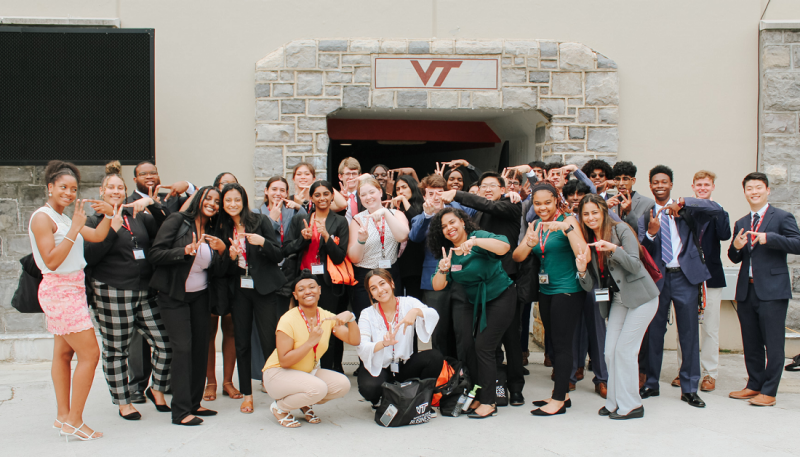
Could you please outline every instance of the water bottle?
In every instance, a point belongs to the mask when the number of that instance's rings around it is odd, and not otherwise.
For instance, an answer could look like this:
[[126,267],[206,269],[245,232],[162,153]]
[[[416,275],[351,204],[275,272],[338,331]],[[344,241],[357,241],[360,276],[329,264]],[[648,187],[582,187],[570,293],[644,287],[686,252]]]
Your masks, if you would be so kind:
[[475,396],[478,389],[480,389],[481,386],[475,385],[472,391],[470,391],[468,395],[465,388],[464,392],[465,393],[461,395],[454,409],[452,414],[454,417],[458,417],[464,411],[468,409]]

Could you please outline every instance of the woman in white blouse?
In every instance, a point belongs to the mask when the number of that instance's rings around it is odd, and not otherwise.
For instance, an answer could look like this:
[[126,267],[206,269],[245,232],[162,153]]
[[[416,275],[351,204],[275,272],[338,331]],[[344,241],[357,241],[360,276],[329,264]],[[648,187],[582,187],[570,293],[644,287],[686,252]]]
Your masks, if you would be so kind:
[[389,272],[384,269],[372,269],[365,276],[364,284],[373,305],[365,309],[361,313],[358,325],[361,333],[361,341],[357,349],[363,367],[358,369],[358,386],[360,394],[375,405],[380,401],[383,383],[397,381],[402,382],[410,378],[437,378],[442,370],[444,356],[436,349],[413,353],[413,343],[417,334],[424,343],[429,341],[439,319],[438,313],[412,297],[394,297],[394,282]]

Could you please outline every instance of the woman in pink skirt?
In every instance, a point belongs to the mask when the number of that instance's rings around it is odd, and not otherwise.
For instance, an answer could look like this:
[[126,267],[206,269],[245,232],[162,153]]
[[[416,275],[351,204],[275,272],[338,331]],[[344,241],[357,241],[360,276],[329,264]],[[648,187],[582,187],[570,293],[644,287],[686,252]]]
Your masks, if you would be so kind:
[[[57,417],[54,425],[68,441],[71,435],[83,441],[98,439],[103,435],[91,429],[83,423],[82,414],[92,383],[100,353],[87,303],[84,279],[84,266],[83,241],[103,242],[117,209],[107,203],[96,200],[76,200],[80,173],[75,164],[59,161],[51,161],[45,169],[45,179],[48,189],[48,202],[32,214],[29,227],[33,256],[43,275],[38,294],[39,301],[46,317],[48,331],[54,334],[54,350],[52,366],[52,374],[58,406]],[[84,203],[89,203],[94,210],[105,215],[103,221],[94,229],[85,226],[87,216],[84,209]],[[72,219],[63,214],[64,209],[76,201]],[[71,379],[71,361],[75,353],[79,359]]]

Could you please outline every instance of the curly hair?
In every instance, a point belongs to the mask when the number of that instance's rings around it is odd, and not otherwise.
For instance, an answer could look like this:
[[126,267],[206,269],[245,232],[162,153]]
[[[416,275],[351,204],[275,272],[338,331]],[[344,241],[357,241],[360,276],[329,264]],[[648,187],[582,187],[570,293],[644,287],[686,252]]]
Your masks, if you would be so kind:
[[434,258],[440,259],[442,248],[448,248],[453,247],[453,243],[444,236],[442,224],[442,217],[447,214],[453,214],[462,221],[464,222],[464,231],[468,234],[481,229],[478,225],[470,219],[468,215],[463,210],[450,207],[446,207],[437,213],[432,219],[429,226],[426,243]]
[[613,171],[611,166],[606,161],[599,159],[591,159],[581,168],[582,172],[588,176],[595,170],[599,169],[602,170],[605,175],[606,180],[613,179]]
[[557,189],[555,185],[551,180],[545,179],[536,182],[531,188],[530,195],[534,196],[537,191],[546,191],[552,193],[556,200],[556,209],[565,214],[569,214],[569,206],[561,193]]
[[637,168],[632,162],[628,161],[621,161],[615,163],[612,170],[612,173],[615,178],[624,175],[635,179],[637,171]]
[[658,165],[650,170],[649,174],[649,178],[651,182],[654,176],[658,174],[666,174],[669,178],[672,183],[674,181],[672,169],[664,165]]

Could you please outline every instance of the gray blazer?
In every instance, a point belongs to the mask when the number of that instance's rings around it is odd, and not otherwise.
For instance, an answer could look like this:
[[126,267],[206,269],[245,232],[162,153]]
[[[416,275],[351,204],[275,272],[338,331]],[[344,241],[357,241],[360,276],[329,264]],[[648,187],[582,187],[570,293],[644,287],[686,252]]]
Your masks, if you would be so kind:
[[[623,248],[617,249],[609,258],[609,272],[616,283],[624,306],[632,309],[648,302],[659,295],[659,289],[639,259],[639,243],[636,235],[628,225],[619,223],[612,229],[610,242]],[[584,291],[591,292],[599,275],[598,261],[596,253],[592,251],[591,268],[583,278],[578,279]],[[605,318],[608,314],[609,302],[600,302],[600,311]]]
[[[634,192],[632,198],[631,205],[631,209],[625,217],[623,218],[625,222],[629,224],[633,230],[638,236],[638,222],[643,214],[653,208],[655,201],[645,196],[638,192]],[[614,214],[619,215],[619,204],[609,210]]]

